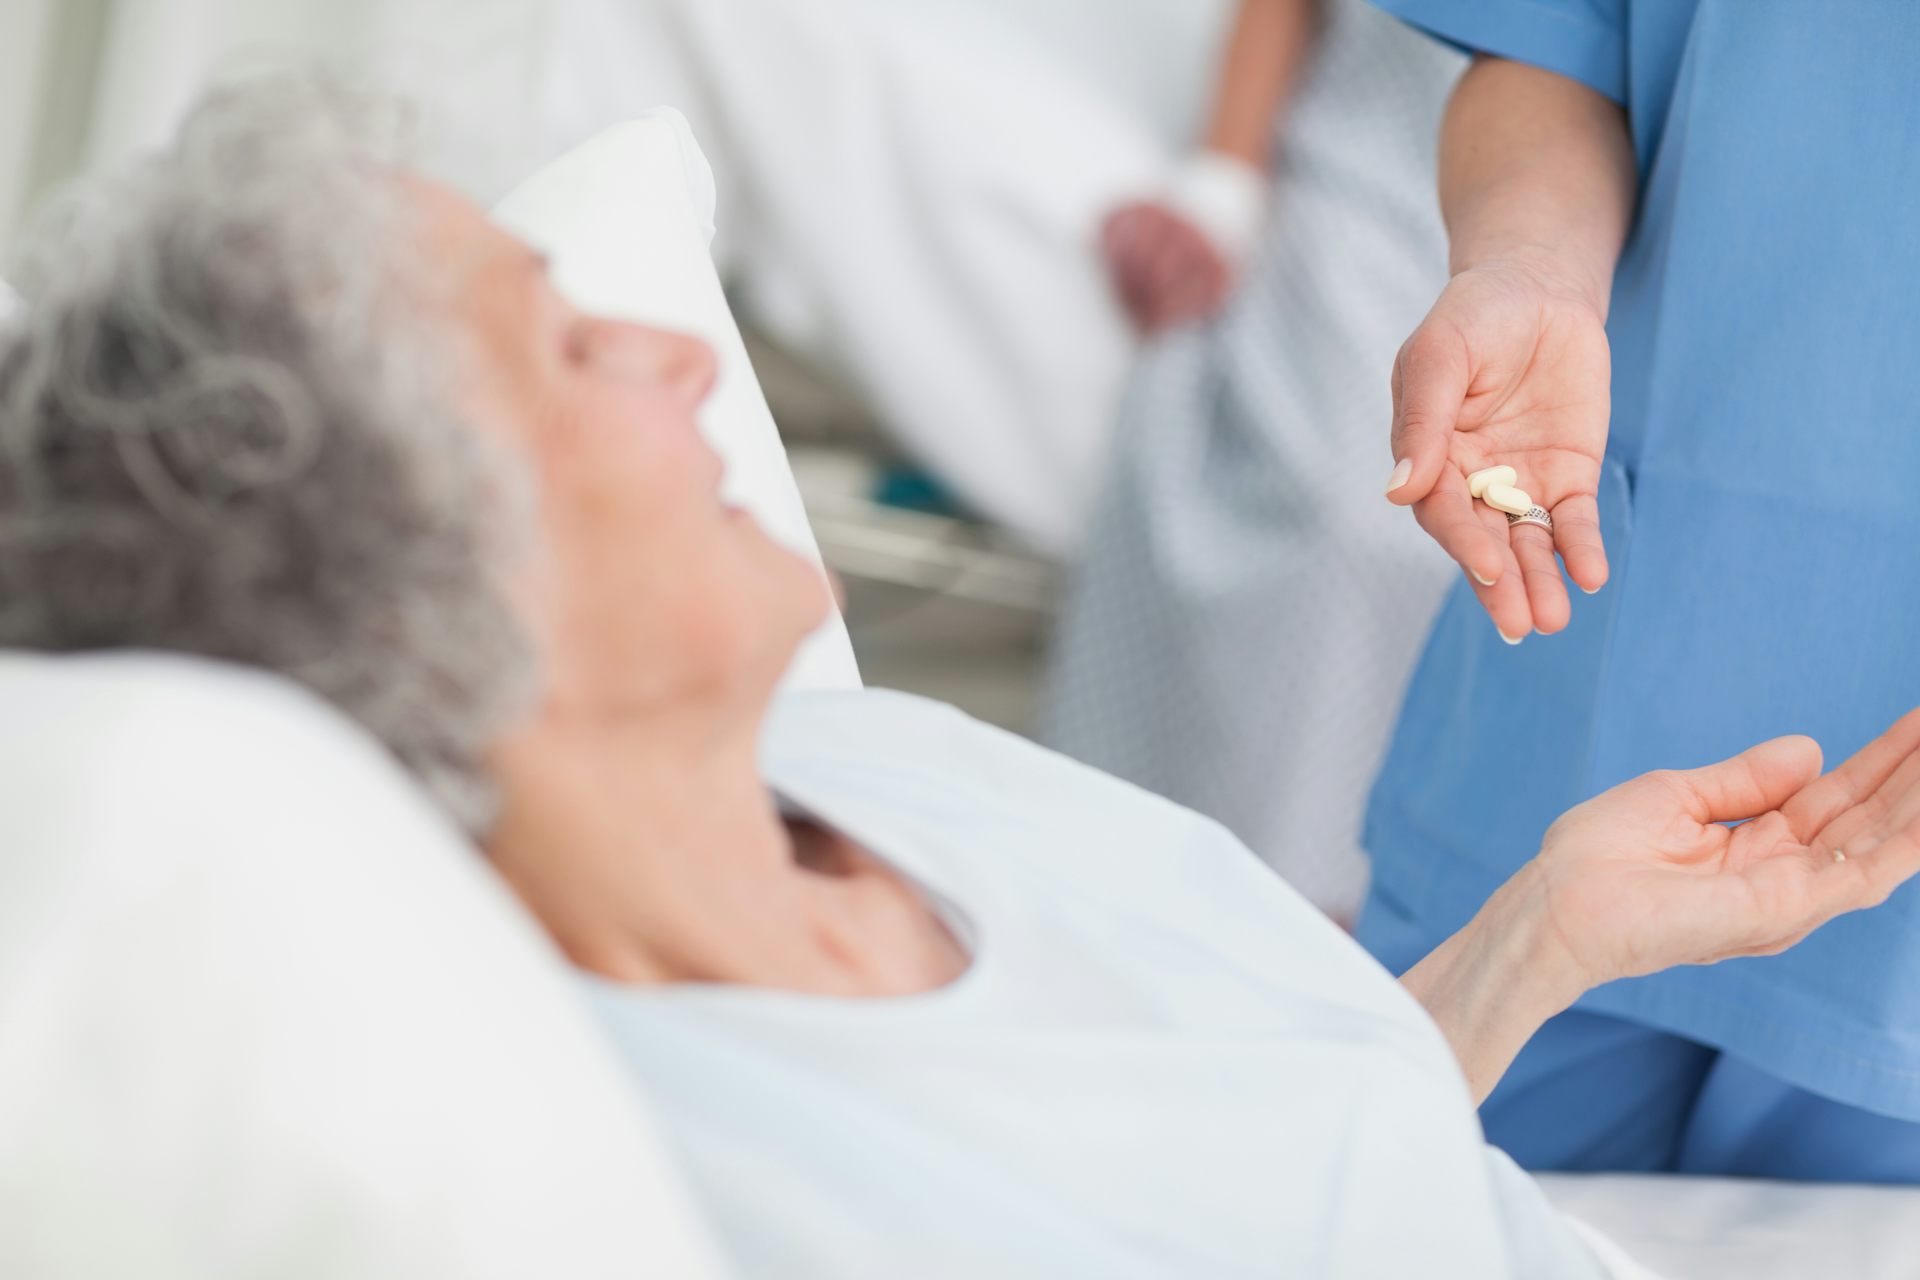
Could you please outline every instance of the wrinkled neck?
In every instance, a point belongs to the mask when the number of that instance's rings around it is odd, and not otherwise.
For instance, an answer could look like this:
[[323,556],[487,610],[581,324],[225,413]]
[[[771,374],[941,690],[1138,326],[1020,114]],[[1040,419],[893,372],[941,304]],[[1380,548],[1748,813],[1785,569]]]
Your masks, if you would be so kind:
[[764,982],[809,964],[807,905],[790,840],[773,796],[758,775],[758,718],[723,727],[696,715],[590,719],[549,712],[513,735],[494,754],[505,796],[502,817],[487,845],[495,865],[575,964],[618,981],[642,984],[688,981]]

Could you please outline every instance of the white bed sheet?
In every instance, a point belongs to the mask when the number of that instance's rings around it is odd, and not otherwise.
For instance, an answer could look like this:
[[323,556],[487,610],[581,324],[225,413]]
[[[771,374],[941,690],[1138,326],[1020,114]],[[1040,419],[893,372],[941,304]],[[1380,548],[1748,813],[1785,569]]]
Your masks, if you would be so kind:
[[117,13],[109,28],[91,158],[111,161],[162,136],[211,69],[296,54],[341,61],[408,89],[447,130],[434,144],[449,173],[478,194],[494,196],[540,161],[658,105],[675,105],[691,119],[716,169],[724,218],[715,251],[735,268],[757,322],[853,379],[899,440],[971,503],[1042,550],[1065,555],[1076,543],[1107,441],[1111,408],[1134,348],[1097,253],[1098,222],[1116,203],[1160,186],[1174,162],[1170,136],[1188,130],[1228,0],[150,0]]
[[1646,1268],[1666,1280],[1825,1280],[1913,1280],[1920,1275],[1920,1189],[1648,1176],[1596,1175],[1546,1175],[1539,1180],[1559,1208],[1604,1233]]
[[644,4],[578,0],[553,6],[541,114],[556,142],[583,135],[673,94],[708,149],[721,185],[721,252],[755,321],[790,345],[851,378],[901,444],[975,507],[1045,551],[1065,555],[1077,542],[1108,440],[1112,406],[1133,355],[1133,336],[1114,300],[1096,249],[1099,223],[1116,203],[1159,185],[1172,160],[1150,125],[991,6],[948,0],[657,0]]

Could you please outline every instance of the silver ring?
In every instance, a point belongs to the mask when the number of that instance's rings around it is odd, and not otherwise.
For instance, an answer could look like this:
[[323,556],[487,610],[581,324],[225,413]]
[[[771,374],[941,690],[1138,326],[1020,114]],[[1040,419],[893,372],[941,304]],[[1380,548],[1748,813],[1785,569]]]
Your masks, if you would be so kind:
[[1507,518],[1510,527],[1519,524],[1529,524],[1537,526],[1551,533],[1554,527],[1551,515],[1543,507],[1533,505],[1520,515],[1509,514]]

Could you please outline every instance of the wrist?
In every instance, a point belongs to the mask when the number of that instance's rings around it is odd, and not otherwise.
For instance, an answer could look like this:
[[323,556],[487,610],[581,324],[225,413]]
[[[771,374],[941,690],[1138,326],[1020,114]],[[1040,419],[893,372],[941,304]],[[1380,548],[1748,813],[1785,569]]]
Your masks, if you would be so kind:
[[1471,921],[1408,974],[1409,986],[1432,1011],[1444,1006],[1462,1021],[1488,1026],[1498,1022],[1524,1041],[1539,1025],[1569,1006],[1591,987],[1550,917],[1526,888],[1510,881],[1484,905]]
[[1589,309],[1600,323],[1605,323],[1610,303],[1612,279],[1610,266],[1584,261],[1580,254],[1539,242],[1506,243],[1496,246],[1476,246],[1457,242],[1450,254],[1450,275],[1457,276],[1470,271],[1500,273],[1520,278],[1548,295],[1570,301]]
[[1477,1102],[1485,1099],[1525,1042],[1549,1019],[1568,1008],[1590,986],[1555,924],[1539,876],[1530,865],[1500,889],[1471,921],[1405,975],[1401,983],[1420,1002],[1450,1044]]
[[1495,892],[1466,928],[1476,942],[1511,978],[1513,994],[1529,1006],[1541,1011],[1543,1020],[1562,1011],[1608,977],[1591,973],[1553,909],[1549,881],[1537,862],[1529,862]]
[[1191,155],[1174,174],[1163,196],[1167,204],[1197,226],[1231,267],[1239,267],[1252,255],[1264,233],[1268,208],[1268,180],[1265,171],[1241,157],[1211,148]]

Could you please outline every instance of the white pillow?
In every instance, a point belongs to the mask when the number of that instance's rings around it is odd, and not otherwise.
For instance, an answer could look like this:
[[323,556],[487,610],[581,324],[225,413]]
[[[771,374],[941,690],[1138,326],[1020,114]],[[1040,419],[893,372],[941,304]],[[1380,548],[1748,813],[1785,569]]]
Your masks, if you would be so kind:
[[0,654],[0,1276],[63,1280],[111,1276],[170,1277],[713,1277],[720,1274],[708,1237],[661,1159],[631,1083],[603,1046],[554,949],[475,853],[432,811],[379,747],[334,712],[284,682],[192,660],[138,655],[57,658]]
[[[713,346],[719,360],[720,379],[700,419],[706,436],[727,465],[727,499],[748,508],[770,535],[819,562],[819,554],[782,444],[707,251],[714,231],[715,194],[712,175],[682,115],[665,109],[605,131],[547,166],[507,196],[494,211],[498,222],[551,256],[556,284],[578,306],[601,314],[696,334]],[[845,626],[836,612],[803,647],[788,674],[788,687],[856,688],[861,681]]]

